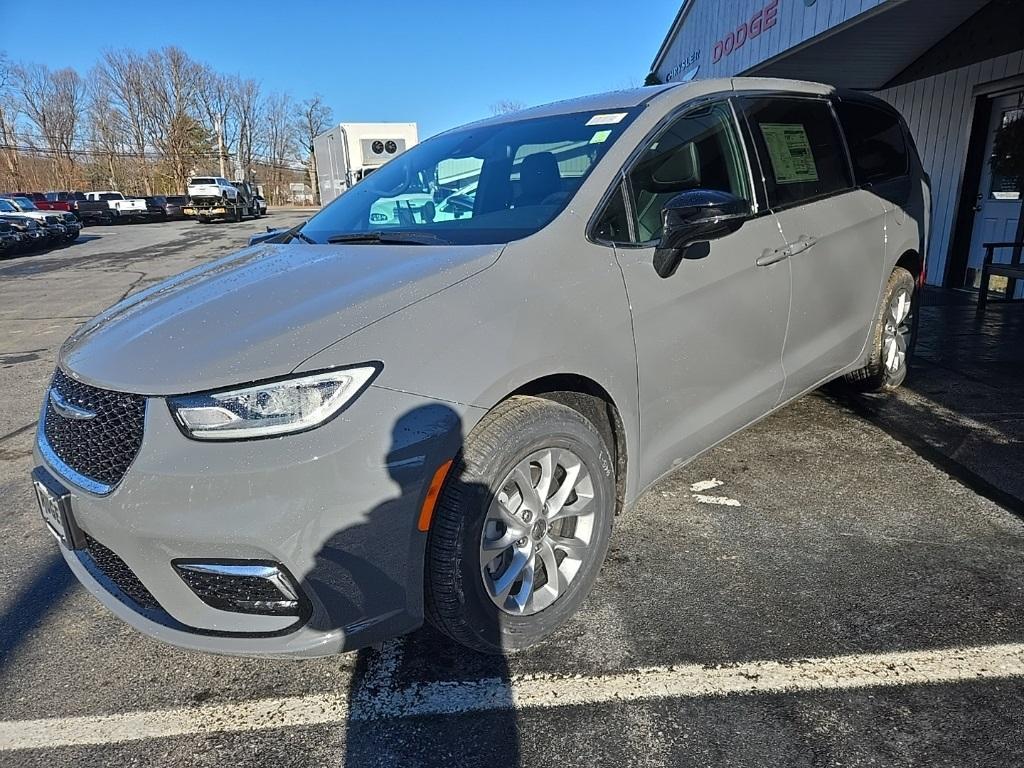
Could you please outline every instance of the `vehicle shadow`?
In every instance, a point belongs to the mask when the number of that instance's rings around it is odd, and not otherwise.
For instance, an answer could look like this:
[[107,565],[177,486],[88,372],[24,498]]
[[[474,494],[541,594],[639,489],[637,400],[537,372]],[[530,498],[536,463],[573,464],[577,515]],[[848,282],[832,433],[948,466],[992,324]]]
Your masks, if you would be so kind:
[[[445,404],[434,404],[410,410],[395,421],[384,463],[397,488],[396,495],[372,508],[362,524],[337,532],[323,545],[303,583],[319,596],[322,605],[315,608],[309,625],[324,631],[363,632],[376,645],[359,651],[349,688],[343,765],[352,766],[377,765],[516,766],[520,763],[518,725],[512,703],[509,667],[506,657],[481,655],[462,647],[428,625],[410,636],[387,639],[415,628],[394,614],[394,607],[405,605],[407,613],[422,614],[424,597],[421,591],[410,595],[403,585],[420,583],[424,572],[423,551],[429,535],[418,532],[415,516],[422,509],[434,471],[449,458],[459,454],[463,439],[461,417]],[[443,714],[425,711],[421,705],[431,686],[464,679],[483,680],[496,694],[497,705],[485,714],[459,715],[457,701]],[[376,627],[360,624],[365,616],[385,616]],[[489,494],[489,489],[462,485],[461,492]],[[465,727],[466,717],[486,726]],[[394,533],[407,529],[409,536]]]
[[54,551],[46,556],[34,574],[17,596],[0,615],[0,672],[6,667],[13,653],[50,612],[66,598],[76,582],[70,570],[59,553]]

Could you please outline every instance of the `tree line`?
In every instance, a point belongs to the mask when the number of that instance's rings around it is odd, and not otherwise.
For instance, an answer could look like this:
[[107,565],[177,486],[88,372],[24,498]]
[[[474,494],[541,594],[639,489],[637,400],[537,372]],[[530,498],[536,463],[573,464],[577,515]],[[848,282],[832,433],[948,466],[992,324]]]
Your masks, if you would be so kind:
[[259,182],[271,203],[285,202],[291,182],[306,181],[319,203],[311,140],[331,126],[332,112],[318,94],[298,102],[290,93],[266,91],[256,79],[219,72],[174,46],[143,52],[127,49],[105,51],[93,67],[83,74],[72,68],[54,69],[35,63],[16,63],[0,52],[0,190],[23,191],[112,189],[139,195],[184,193],[190,175],[208,174]]

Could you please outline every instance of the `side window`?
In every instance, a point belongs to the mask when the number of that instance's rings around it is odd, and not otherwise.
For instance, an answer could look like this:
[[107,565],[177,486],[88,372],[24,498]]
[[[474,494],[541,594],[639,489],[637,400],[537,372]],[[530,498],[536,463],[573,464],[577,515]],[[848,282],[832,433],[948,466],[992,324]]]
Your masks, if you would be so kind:
[[705,189],[724,191],[745,199],[751,199],[747,170],[740,142],[733,123],[732,112],[727,103],[715,103],[689,112],[674,122],[647,147],[629,174],[629,186],[638,242],[650,242],[660,239],[662,226],[661,208],[673,197],[688,190]]
[[835,107],[846,135],[857,184],[867,184],[901,177],[908,173],[908,152],[899,117],[894,113],[868,105],[855,102],[839,101]]
[[808,98],[763,97],[742,99],[766,183],[769,205],[773,207],[789,206],[850,188],[852,184],[840,134],[828,101]]
[[593,234],[597,239],[609,242],[625,243],[630,241],[629,229],[622,182],[620,181],[609,198],[601,215],[594,226]]

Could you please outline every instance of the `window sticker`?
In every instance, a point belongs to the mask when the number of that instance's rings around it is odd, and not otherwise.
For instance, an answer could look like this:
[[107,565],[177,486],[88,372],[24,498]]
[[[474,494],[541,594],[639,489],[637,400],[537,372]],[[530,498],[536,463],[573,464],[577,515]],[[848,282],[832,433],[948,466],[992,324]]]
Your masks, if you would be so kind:
[[777,184],[785,184],[820,181],[806,130],[802,124],[760,123],[760,129],[765,141]]
[[601,143],[607,140],[611,134],[611,130],[605,129],[607,130],[601,130],[594,133],[589,142],[590,144],[594,144]]
[[605,125],[613,125],[619,123],[627,116],[627,112],[621,112],[617,113],[610,113],[594,115],[587,121],[586,126]]

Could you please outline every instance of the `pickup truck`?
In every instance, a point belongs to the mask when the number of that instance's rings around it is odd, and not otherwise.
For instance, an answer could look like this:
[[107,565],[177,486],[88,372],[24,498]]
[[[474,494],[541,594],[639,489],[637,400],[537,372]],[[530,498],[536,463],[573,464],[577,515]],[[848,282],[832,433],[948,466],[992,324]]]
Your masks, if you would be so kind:
[[[62,203],[68,206],[66,210],[71,211],[84,225],[95,224],[111,224],[115,221],[116,215],[107,204],[106,201],[98,201],[88,200],[83,192],[75,191],[51,191],[45,193],[45,200],[53,204]],[[34,196],[33,199],[38,207],[43,208],[42,203]]]
[[215,200],[219,202],[223,200],[235,201],[238,195],[238,188],[226,179],[219,177],[192,177],[187,184],[187,194],[194,203],[203,200]]
[[86,199],[93,201],[105,201],[111,211],[115,213],[118,221],[137,220],[146,220],[148,216],[148,208],[145,200],[141,198],[128,198],[123,193],[116,191],[95,191],[86,193]]

